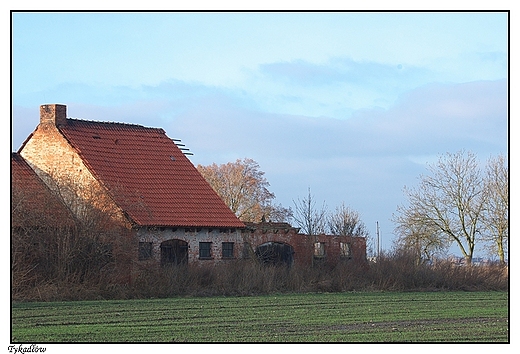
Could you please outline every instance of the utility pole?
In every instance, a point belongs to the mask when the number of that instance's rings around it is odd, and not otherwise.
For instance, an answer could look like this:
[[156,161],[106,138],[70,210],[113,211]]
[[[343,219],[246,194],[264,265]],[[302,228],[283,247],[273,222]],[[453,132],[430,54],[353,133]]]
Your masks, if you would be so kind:
[[376,222],[376,226],[377,244],[377,249],[376,254],[378,259],[380,256],[380,239],[379,224],[377,220]]
[[383,249],[383,239],[382,232],[383,231],[379,230],[380,244],[380,253],[382,253]]

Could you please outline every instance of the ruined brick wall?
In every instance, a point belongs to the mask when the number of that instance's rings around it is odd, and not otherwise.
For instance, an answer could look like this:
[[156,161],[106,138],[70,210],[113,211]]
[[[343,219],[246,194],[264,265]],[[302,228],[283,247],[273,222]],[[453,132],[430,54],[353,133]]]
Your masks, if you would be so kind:
[[344,261],[365,262],[366,260],[366,239],[362,237],[344,236],[326,235],[322,234],[315,237],[316,241],[324,244],[324,255],[323,259],[326,263],[333,264]]
[[298,229],[284,223],[262,223],[254,224],[248,223],[248,238],[252,249],[255,250],[261,245],[271,242],[282,243],[291,246],[293,251],[294,264],[303,265],[309,263],[312,259],[312,253],[309,254],[309,249],[312,249],[312,243],[306,235],[298,234]]
[[[361,237],[324,235],[310,236],[299,233],[299,229],[285,223],[260,223],[256,224],[248,223],[248,238],[253,250],[259,246],[268,242],[274,242],[283,243],[291,246],[294,252],[294,265],[311,266],[317,259],[332,265],[343,261],[366,262],[366,239]],[[315,257],[315,242],[323,243],[324,251],[323,257]],[[342,254],[342,244],[347,244],[350,251],[350,254]]]

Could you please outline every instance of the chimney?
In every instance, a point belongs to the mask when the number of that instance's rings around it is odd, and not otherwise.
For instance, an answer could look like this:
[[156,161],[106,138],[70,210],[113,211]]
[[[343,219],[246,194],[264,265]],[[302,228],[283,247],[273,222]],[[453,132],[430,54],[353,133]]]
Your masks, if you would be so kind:
[[40,124],[51,124],[55,126],[63,125],[67,125],[66,116],[66,105],[56,104],[47,104],[40,106]]

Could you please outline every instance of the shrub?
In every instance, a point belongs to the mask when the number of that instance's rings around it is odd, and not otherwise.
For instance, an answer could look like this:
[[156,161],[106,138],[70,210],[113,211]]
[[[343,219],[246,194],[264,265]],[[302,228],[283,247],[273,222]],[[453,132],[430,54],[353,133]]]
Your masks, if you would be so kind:
[[81,281],[72,277],[62,280],[43,280],[26,289],[15,300],[55,301],[60,300],[115,299],[144,298],[159,298],[181,296],[244,296],[277,293],[366,291],[465,291],[508,290],[508,268],[500,265],[486,266],[457,266],[447,262],[439,262],[433,265],[417,264],[411,256],[401,255],[382,255],[376,263],[357,264],[353,263],[340,263],[334,266],[322,265],[312,267],[263,265],[253,261],[239,260],[213,265],[196,265],[164,267],[154,264],[139,265],[131,282],[113,282],[113,276],[104,277],[100,276]]

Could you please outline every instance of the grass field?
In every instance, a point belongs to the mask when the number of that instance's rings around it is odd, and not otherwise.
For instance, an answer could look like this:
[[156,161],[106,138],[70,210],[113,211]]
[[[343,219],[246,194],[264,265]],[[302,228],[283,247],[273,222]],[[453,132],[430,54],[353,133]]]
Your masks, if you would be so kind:
[[508,292],[412,292],[402,293],[382,292],[352,293],[294,294],[242,297],[179,298],[138,300],[32,303],[16,303],[12,305],[12,327],[11,338],[13,343],[65,343],[77,342],[88,343],[107,342],[112,343],[135,342],[187,342],[196,343],[219,342],[329,342],[509,342]]

